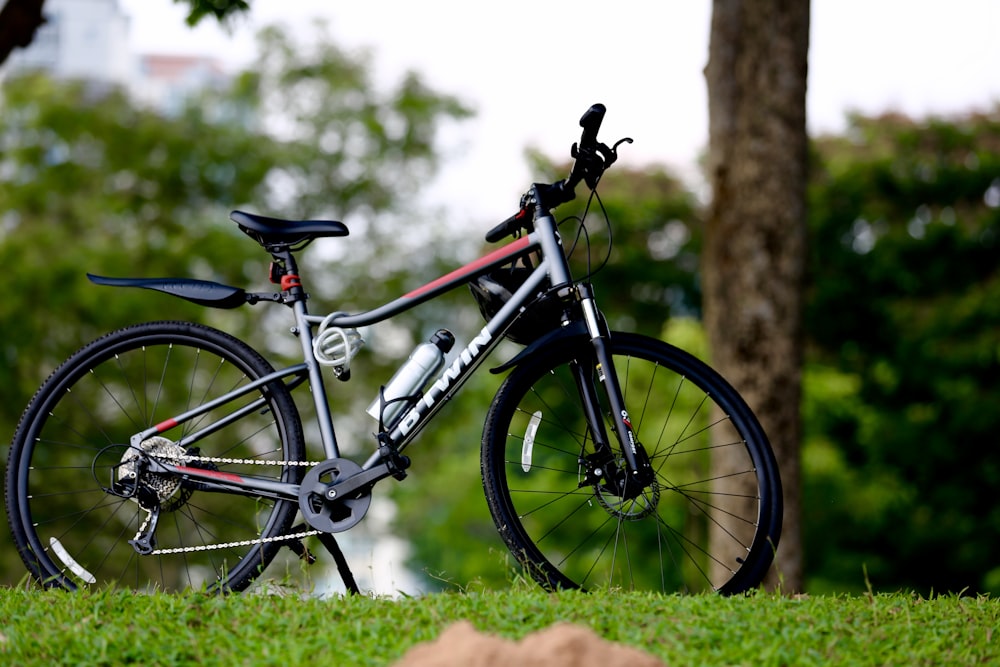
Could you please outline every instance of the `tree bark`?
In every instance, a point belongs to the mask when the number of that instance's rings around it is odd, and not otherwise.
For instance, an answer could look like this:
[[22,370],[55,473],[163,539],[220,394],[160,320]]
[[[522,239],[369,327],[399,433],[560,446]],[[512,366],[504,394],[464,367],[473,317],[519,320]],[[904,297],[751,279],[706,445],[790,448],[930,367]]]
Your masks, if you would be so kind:
[[0,10],[0,64],[6,61],[14,49],[27,47],[32,41],[36,31],[44,22],[44,17],[42,11],[44,0],[8,0]]
[[[783,484],[785,512],[780,546],[765,585],[789,593],[801,591],[803,584],[802,564],[799,455],[802,340],[801,325],[805,245],[805,200],[807,169],[807,139],[805,119],[809,17],[809,0],[714,0],[708,63],[705,70],[709,102],[709,178],[713,195],[707,218],[702,272],[704,283],[704,313],[714,366],[737,388],[760,419],[775,452]],[[727,463],[721,456],[712,464],[724,472]]]

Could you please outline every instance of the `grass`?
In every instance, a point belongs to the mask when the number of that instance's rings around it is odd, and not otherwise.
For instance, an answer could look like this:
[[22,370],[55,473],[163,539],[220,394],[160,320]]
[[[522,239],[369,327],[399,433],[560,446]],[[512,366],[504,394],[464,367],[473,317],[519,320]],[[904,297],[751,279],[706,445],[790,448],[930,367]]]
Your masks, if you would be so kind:
[[274,594],[213,597],[197,593],[140,595],[120,591],[44,592],[32,587],[0,588],[0,664],[9,665],[220,665],[390,665],[415,644],[433,639],[457,619],[469,620],[478,630],[514,639],[562,620],[586,626],[605,639],[638,647],[670,665],[951,665],[1000,664],[1000,600],[983,597],[940,596],[929,599],[907,594],[791,598],[762,593],[746,597],[724,598],[712,595],[676,596],[618,593],[607,594],[549,593],[517,584],[506,592],[442,593],[413,598],[334,597],[323,599]]

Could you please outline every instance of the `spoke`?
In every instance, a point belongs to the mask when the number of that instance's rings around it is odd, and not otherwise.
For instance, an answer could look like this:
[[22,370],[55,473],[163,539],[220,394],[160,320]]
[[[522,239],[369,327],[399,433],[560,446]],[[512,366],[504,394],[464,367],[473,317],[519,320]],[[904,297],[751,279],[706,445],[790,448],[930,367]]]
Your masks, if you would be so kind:
[[[664,419],[664,422],[657,440],[653,455],[651,455],[651,458],[658,452],[666,431],[667,426],[669,423],[686,380],[685,376],[680,376],[673,395],[670,406]],[[660,368],[660,364],[654,364],[654,374]]]
[[[175,590],[200,584],[203,578],[228,577],[237,589],[247,585],[275,546],[262,553],[249,547],[287,539],[283,532],[294,518],[295,502],[275,502],[228,492],[210,493],[194,482],[175,487],[176,476],[135,468],[144,501],[160,502],[161,512],[153,535],[163,544],[142,556],[128,543],[149,520],[135,498],[121,498],[104,489],[118,482],[118,469],[129,446],[127,437],[161,422],[237,391],[272,370],[241,343],[205,328],[160,324],[132,327],[114,333],[77,353],[63,372],[41,388],[30,408],[32,421],[18,431],[18,467],[27,477],[27,491],[21,501],[27,547],[37,553],[42,581],[61,574],[70,588],[83,582],[145,590]],[[293,406],[284,384],[277,382],[224,403],[223,411],[239,406],[212,429],[219,412],[216,407],[186,422],[183,429],[200,429],[204,449],[224,456],[191,458],[191,466],[202,460],[208,469],[278,463],[274,469],[253,470],[263,478],[296,480],[302,473],[302,467],[289,469],[282,459],[306,459],[300,451],[288,448],[290,441],[298,445],[297,429],[285,432],[283,408]],[[144,456],[171,458],[171,439],[164,434],[144,445]],[[282,441],[288,432],[295,440]]]
[[[613,537],[613,533],[611,533],[603,545],[587,571],[579,582],[582,587],[586,587],[587,582],[590,578],[607,549]],[[569,557],[574,554],[576,550],[584,545],[606,525],[613,520],[609,516],[605,521],[592,532],[571,552],[559,564],[561,567]],[[610,586],[610,576],[609,578],[609,588]]]
[[[579,504],[574,508],[564,517],[550,528],[535,541],[540,544],[542,542],[567,521],[575,515],[588,504],[591,497],[589,494],[583,498]],[[525,514],[521,514],[518,518],[524,518]],[[535,508],[532,512],[537,512],[539,508]]]
[[[137,430],[142,428],[146,425],[137,423],[132,417],[131,412],[125,408],[114,393],[107,385],[103,379],[97,375],[96,369],[91,369],[91,374],[108,396],[118,407],[122,415],[129,419],[133,425]],[[115,361],[118,370],[118,374],[124,382],[128,394],[130,394],[132,401],[138,407],[141,415],[141,409],[136,391],[129,380],[121,357],[115,354]]]

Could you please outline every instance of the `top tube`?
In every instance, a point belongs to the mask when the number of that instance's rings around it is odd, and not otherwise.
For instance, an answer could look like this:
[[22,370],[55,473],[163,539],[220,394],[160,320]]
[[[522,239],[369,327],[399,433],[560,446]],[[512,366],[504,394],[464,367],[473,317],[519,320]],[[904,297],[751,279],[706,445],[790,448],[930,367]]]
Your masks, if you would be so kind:
[[[383,321],[412,308],[454,288],[467,283],[476,277],[494,268],[510,262],[538,248],[541,244],[538,234],[533,232],[509,243],[498,249],[381,306],[358,314],[346,314],[334,317],[330,324],[337,327],[353,328],[371,325]],[[324,317],[309,315],[307,321],[314,324],[323,321]]]

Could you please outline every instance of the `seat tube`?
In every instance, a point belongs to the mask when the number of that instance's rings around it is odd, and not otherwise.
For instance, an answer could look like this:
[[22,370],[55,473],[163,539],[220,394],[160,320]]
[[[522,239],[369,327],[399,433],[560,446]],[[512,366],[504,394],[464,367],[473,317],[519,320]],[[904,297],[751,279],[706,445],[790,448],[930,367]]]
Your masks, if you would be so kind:
[[309,381],[316,412],[316,416],[325,453],[327,458],[336,458],[340,456],[332,421],[321,367],[314,354],[312,330],[307,319],[307,308],[304,300],[298,300],[293,305],[297,328],[296,332],[301,344],[305,363],[309,372]]

